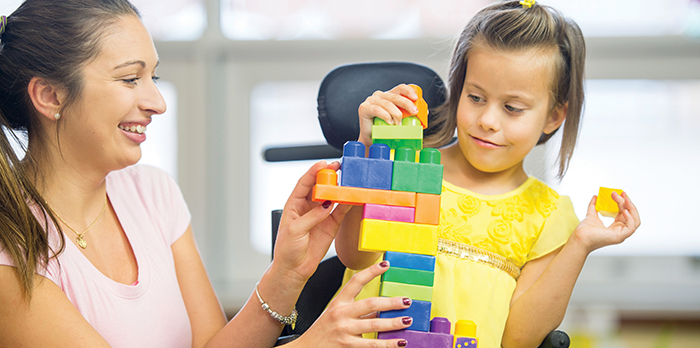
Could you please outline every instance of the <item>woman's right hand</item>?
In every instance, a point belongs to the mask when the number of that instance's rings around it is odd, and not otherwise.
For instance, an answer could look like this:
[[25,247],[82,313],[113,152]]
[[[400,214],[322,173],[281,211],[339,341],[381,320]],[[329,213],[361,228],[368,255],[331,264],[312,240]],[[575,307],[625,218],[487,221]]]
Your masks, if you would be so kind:
[[374,118],[377,117],[392,125],[401,125],[402,117],[401,109],[405,110],[412,115],[418,114],[418,109],[414,103],[417,101],[418,97],[415,90],[406,84],[401,84],[386,92],[376,91],[370,96],[360,105],[358,110],[360,127],[360,135],[358,140],[368,147],[372,144],[371,132]]
[[408,298],[396,297],[391,298],[383,297],[376,297],[365,299],[355,302],[355,298],[366,284],[376,277],[384,273],[389,267],[389,261],[382,261],[354,275],[315,323],[298,339],[286,346],[293,347],[405,347],[408,343],[403,339],[379,340],[362,338],[363,333],[381,332],[405,329],[411,325],[413,319],[409,317],[389,318],[381,319],[376,317],[378,311],[400,310],[410,307],[412,301]]

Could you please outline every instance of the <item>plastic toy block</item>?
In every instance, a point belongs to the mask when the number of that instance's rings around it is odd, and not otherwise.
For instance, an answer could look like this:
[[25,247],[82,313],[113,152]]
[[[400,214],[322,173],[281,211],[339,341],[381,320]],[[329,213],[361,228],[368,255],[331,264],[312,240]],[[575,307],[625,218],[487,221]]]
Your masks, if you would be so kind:
[[340,186],[345,186],[382,189],[389,190],[391,187],[391,175],[393,168],[393,163],[390,159],[390,154],[391,150],[386,144],[378,144],[370,146],[369,158],[365,158],[365,145],[356,141],[348,141],[344,146],[341,168]]
[[619,212],[619,207],[616,202],[612,198],[612,192],[617,192],[620,196],[624,191],[620,189],[615,189],[609,188],[601,187],[600,186],[595,208],[602,215],[608,217],[616,217]]
[[431,148],[427,148],[422,150],[420,154],[419,167],[418,188],[416,192],[440,195],[442,190],[443,166],[441,163],[441,155],[438,149]]
[[431,302],[415,300],[412,300],[412,304],[409,308],[401,310],[384,311],[379,313],[379,318],[394,318],[408,316],[413,317],[413,324],[407,328],[409,330],[422,331],[426,332],[430,331],[430,326]]
[[377,337],[379,339],[395,339],[399,338],[404,339],[408,342],[406,348],[424,348],[428,347],[433,348],[453,348],[453,336],[449,334],[428,332],[408,330],[400,330],[396,331],[380,332]]
[[339,203],[348,204],[361,205],[369,203],[384,205],[400,206],[415,207],[415,202],[416,194],[411,192],[390,191],[364,188],[337,186],[337,173],[329,169],[324,169],[317,173],[317,182],[313,189],[312,196],[313,201],[321,202],[327,200]]
[[[429,112],[427,102],[423,98],[423,93],[421,87],[414,84],[409,84],[408,86],[412,87],[415,91],[418,97],[417,101],[414,103],[418,109],[418,113],[414,116],[418,118],[423,129],[426,129],[428,125],[428,116]],[[402,114],[407,118],[409,114],[406,111],[402,109]]]
[[430,271],[418,270],[392,266],[381,276],[381,281],[387,281],[399,283],[427,286],[433,286],[434,272]]
[[448,334],[450,334],[451,328],[451,323],[447,318],[441,317],[434,317],[430,322],[430,332]]
[[440,211],[440,195],[420,193],[416,193],[416,203],[414,221],[416,223],[435,225],[439,225]]
[[[402,146],[410,147],[417,151],[422,149],[423,139],[423,129],[419,122],[415,125],[408,124],[406,125],[388,125],[379,118],[375,118],[375,123],[372,128],[372,134],[373,144],[381,143],[388,145],[392,150]],[[406,123],[413,122],[414,117],[410,117],[403,120]]]
[[361,251],[391,251],[427,255],[437,255],[437,226],[411,223],[368,219],[361,220],[359,244],[357,248]]
[[391,150],[389,146],[385,144],[373,144],[370,148],[368,162],[366,188],[372,188],[390,190],[393,170],[393,161],[390,160]]
[[413,223],[415,216],[415,208],[409,207],[402,207],[382,205],[372,204],[365,204],[363,210],[363,219],[373,219],[391,221],[397,221]]
[[427,148],[421,151],[420,162],[415,163],[415,153],[411,148],[405,147],[401,147],[395,150],[395,155],[392,179],[392,190],[426,193],[440,195],[442,188],[442,183],[443,167],[440,163],[440,154],[437,149]]
[[469,320],[460,320],[455,324],[454,345],[455,348],[477,348],[478,343],[478,339],[476,337],[476,325],[473,321]]
[[408,297],[414,300],[432,302],[432,298],[433,288],[425,286],[408,284],[389,282],[381,282],[380,291],[379,295],[382,297],[398,297],[396,296]]
[[384,255],[384,260],[388,260],[390,263],[390,267],[398,267],[412,269],[429,271],[434,272],[435,262],[435,256],[413,254],[397,252],[387,251]]

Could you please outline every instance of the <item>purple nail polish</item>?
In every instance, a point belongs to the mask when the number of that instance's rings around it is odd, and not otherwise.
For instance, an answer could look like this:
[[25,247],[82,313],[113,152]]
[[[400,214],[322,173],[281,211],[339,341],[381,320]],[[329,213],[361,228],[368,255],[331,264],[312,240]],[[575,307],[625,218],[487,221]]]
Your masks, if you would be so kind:
[[403,304],[407,306],[410,306],[412,302],[410,298],[403,298]]
[[322,203],[322,205],[323,209],[327,209],[331,206],[332,202],[328,200],[327,200]]
[[412,318],[410,317],[406,317],[402,318],[402,323],[405,325],[410,325],[412,322]]
[[380,267],[385,268],[389,267],[389,262],[385,260],[379,263],[379,265]]
[[407,341],[403,339],[399,341],[398,344],[399,347],[406,347],[407,345]]

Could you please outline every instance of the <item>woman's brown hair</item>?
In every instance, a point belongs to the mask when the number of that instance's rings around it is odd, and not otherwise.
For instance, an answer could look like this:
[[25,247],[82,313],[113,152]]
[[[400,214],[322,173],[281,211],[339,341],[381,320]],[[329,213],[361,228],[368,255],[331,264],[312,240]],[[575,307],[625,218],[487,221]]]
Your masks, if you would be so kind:
[[[135,7],[126,0],[74,0],[66,1],[44,0],[26,0],[7,19],[5,29],[0,36],[0,134],[0,246],[12,259],[27,299],[31,299],[35,273],[41,267],[45,267],[51,257],[55,257],[63,251],[65,240],[50,208],[37,189],[36,180],[43,174],[33,165],[31,154],[27,153],[21,161],[11,146],[11,139],[26,134],[30,142],[45,135],[38,122],[38,115],[28,94],[28,84],[32,78],[37,77],[45,80],[66,92],[66,98],[61,107],[61,114],[79,101],[83,88],[82,68],[99,54],[101,41],[110,26],[123,16],[140,16]],[[59,229],[59,241],[57,247],[51,248],[47,230],[50,222]]]
[[[446,102],[437,110],[435,118],[426,132],[425,146],[438,147],[446,145],[452,140],[456,125],[456,114],[465,79],[469,53],[477,44],[498,50],[509,52],[535,48],[548,50],[554,48],[558,54],[555,60],[555,75],[552,83],[553,107],[568,104],[558,161],[559,166],[558,177],[562,178],[567,169],[575,147],[582,115],[584,96],[583,77],[585,61],[585,43],[580,29],[577,24],[549,6],[535,4],[530,8],[525,8],[517,1],[509,1],[487,7],[479,11],[468,23],[459,37],[451,60],[447,86],[448,94]],[[537,144],[544,144],[556,131],[549,134],[543,134]]]

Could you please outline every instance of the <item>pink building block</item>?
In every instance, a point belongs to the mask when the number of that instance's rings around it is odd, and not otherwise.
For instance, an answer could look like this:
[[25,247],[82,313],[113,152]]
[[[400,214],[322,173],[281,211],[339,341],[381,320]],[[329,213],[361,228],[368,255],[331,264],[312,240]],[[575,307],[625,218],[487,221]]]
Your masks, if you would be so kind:
[[363,219],[373,219],[389,221],[396,221],[412,223],[414,222],[415,214],[415,208],[411,207],[390,206],[374,204],[365,204],[363,211]]

